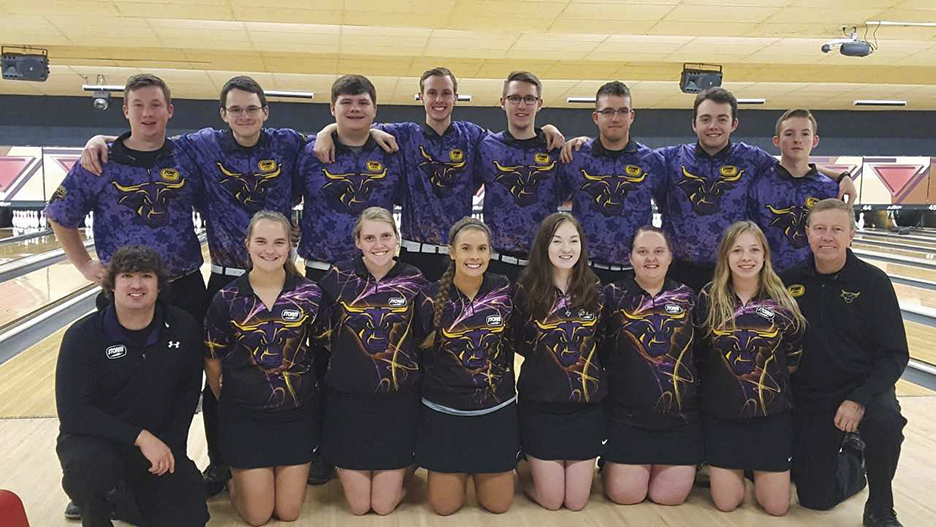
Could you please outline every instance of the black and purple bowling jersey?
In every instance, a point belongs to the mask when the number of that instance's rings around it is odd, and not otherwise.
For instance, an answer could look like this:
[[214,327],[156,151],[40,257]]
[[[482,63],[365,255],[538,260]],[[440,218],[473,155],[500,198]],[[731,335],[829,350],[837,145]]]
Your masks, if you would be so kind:
[[694,265],[714,267],[718,242],[726,228],[735,222],[748,219],[747,192],[754,180],[776,164],[776,160],[762,149],[739,142],[731,142],[714,156],[708,155],[697,143],[680,145],[657,150],[666,158],[665,199],[657,203],[662,213],[663,228],[671,238],[675,259]]
[[556,289],[557,299],[546,317],[535,321],[522,310],[524,303],[524,291],[520,289],[516,297],[516,311],[514,315],[518,333],[515,339],[516,351],[524,357],[518,382],[518,390],[520,397],[526,400],[548,402],[596,403],[602,400],[607,392],[606,379],[599,355],[599,343],[601,336],[603,296],[599,290],[597,305],[592,310],[573,308],[571,299]]
[[441,136],[427,124],[401,123],[381,125],[382,129],[396,137],[405,167],[405,191],[402,195],[402,211],[401,234],[407,240],[436,245],[448,245],[447,235],[449,227],[462,218],[471,215],[473,197],[481,184],[477,163],[478,145],[487,132],[475,123],[454,120]]
[[575,152],[573,161],[561,167],[562,188],[570,190],[572,198],[572,212],[581,224],[587,238],[590,260],[605,264],[627,264],[629,260],[629,243],[638,227],[652,224],[652,207],[651,200],[657,193],[665,178],[663,157],[659,153],[631,139],[622,151],[607,151],[598,137],[584,144],[579,152]]
[[601,350],[608,376],[609,396],[614,405],[609,406],[610,414],[614,419],[636,426],[655,429],[666,429],[696,421],[698,413],[698,389],[699,380],[693,353],[695,335],[692,317],[696,297],[690,288],[671,280],[666,280],[661,291],[655,295],[648,293],[631,277],[605,286],[606,334]]
[[402,160],[398,154],[384,152],[371,137],[361,148],[350,147],[339,143],[337,133],[331,134],[335,145],[335,162],[330,164],[321,163],[313,153],[314,139],[307,144],[299,163],[299,177],[302,182],[303,203],[302,234],[298,252],[305,260],[332,263],[346,259],[358,253],[351,235],[355,223],[366,208],[377,206],[392,211],[402,184],[403,176]]
[[558,153],[547,153],[547,142],[541,130],[537,129],[537,137],[518,141],[507,131],[487,135],[481,142],[479,161],[479,168],[485,189],[483,211],[485,222],[493,227],[493,249],[498,252],[505,251],[527,255],[539,224],[545,217],[557,210],[563,198],[558,175],[560,168]]
[[474,299],[469,299],[458,291],[454,285],[450,286],[450,296],[443,309],[440,328],[433,328],[433,300],[438,290],[438,283],[429,284],[419,295],[418,332],[421,342],[427,335],[434,335],[431,348],[423,350],[423,398],[433,403],[458,410],[479,410],[493,407],[515,398],[515,387],[513,367],[514,353],[510,324],[514,306],[511,285],[506,277],[487,273]]
[[323,308],[321,291],[318,285],[302,277],[288,276],[281,292],[272,308],[268,309],[250,286],[249,274],[245,274],[218,292],[212,301],[205,321],[206,357],[222,360],[222,398],[240,407],[255,410],[288,410],[306,404],[316,396],[316,379],[311,369],[312,355],[309,351],[309,340],[322,332],[321,328],[327,318],[327,309]]
[[252,215],[261,210],[279,211],[289,218],[293,201],[298,202],[298,183],[294,194],[293,183],[297,173],[297,159],[306,142],[305,136],[290,129],[262,129],[257,144],[252,147],[243,147],[236,142],[231,131],[207,128],[174,138],[179,147],[190,153],[201,168],[204,191],[198,207],[203,213],[206,224],[209,250],[213,265],[244,269],[248,266],[249,258],[244,241]]
[[130,136],[128,131],[109,146],[109,162],[103,165],[102,175],[97,177],[84,170],[80,163],[76,163],[53,194],[45,210],[48,217],[66,228],[78,228],[89,212],[94,212],[93,231],[97,256],[105,266],[115,251],[126,245],[140,245],[150,247],[160,254],[167,274],[171,277],[176,277],[199,268],[203,262],[201,247],[194,230],[192,214],[202,184],[195,161],[168,139],[156,156],[153,167],[142,166],[138,163],[122,142]]
[[838,183],[819,173],[814,164],[804,177],[794,177],[782,165],[778,163],[754,182],[749,189],[748,204],[750,217],[763,231],[770,245],[772,263],[775,271],[779,273],[804,261],[811,252],[806,235],[806,221],[807,215],[812,206],[822,199],[835,198],[838,194]]
[[699,359],[702,363],[701,406],[703,413],[720,419],[733,420],[767,416],[791,411],[793,406],[789,369],[797,366],[802,355],[805,327],[797,321],[789,310],[770,299],[753,299],[743,306],[737,300],[734,311],[734,328],[730,323],[709,333],[705,320],[710,303],[709,298],[710,284],[699,293],[694,319],[699,341]]
[[359,256],[333,265],[319,283],[323,294],[323,302],[330,307],[330,328],[325,341],[330,344],[331,353],[325,383],[330,387],[343,392],[372,394],[402,391],[415,386],[420,378],[419,348],[414,333],[414,316],[417,306],[417,294],[428,284],[418,269],[403,262],[397,262],[387,275],[376,281]]

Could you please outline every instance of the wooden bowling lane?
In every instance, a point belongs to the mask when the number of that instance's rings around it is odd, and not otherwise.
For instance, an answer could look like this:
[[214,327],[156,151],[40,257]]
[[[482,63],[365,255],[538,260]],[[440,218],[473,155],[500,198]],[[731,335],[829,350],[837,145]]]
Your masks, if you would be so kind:
[[870,245],[880,246],[880,244],[888,244],[911,248],[936,251],[936,240],[932,240],[917,238],[909,238],[895,235],[887,237],[875,236],[864,236],[858,233],[855,238],[855,242]]
[[0,329],[51,304],[60,301],[73,294],[90,286],[91,282],[84,278],[79,271],[67,261],[64,261],[36,270],[11,280],[0,282],[0,299],[5,299],[0,304]]
[[15,235],[13,229],[11,228],[0,228],[0,241],[4,240],[5,239],[13,237]]
[[[13,243],[4,244],[0,244],[0,264],[4,264],[25,257],[43,253],[57,249],[61,247],[54,235],[49,234]],[[82,229],[81,234],[83,242],[87,239]]]
[[936,283],[936,269],[930,269],[909,265],[875,260],[868,258],[864,258],[865,261],[881,269],[890,276],[900,277],[928,281]]
[[852,243],[852,249],[861,251],[881,254],[889,257],[918,259],[925,261],[931,261],[936,267],[936,252],[915,249],[888,247],[867,244],[861,243],[857,240]]

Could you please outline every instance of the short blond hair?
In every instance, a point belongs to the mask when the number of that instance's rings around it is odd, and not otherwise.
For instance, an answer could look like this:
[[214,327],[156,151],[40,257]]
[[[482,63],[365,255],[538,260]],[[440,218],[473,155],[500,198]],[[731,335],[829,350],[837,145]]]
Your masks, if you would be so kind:
[[[807,227],[810,223],[810,219],[814,213],[815,214],[832,210],[838,210],[850,215],[850,217],[854,218],[854,209],[849,204],[842,200],[834,198],[828,198],[820,201],[814,205],[809,211],[807,215]],[[853,231],[856,229],[854,220],[850,222]]]

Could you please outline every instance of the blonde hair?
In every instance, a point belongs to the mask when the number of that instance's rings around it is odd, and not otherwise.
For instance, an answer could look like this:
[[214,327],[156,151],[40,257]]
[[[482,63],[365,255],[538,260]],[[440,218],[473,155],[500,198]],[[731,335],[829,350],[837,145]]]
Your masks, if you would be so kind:
[[763,266],[758,275],[758,290],[754,298],[765,299],[769,298],[790,312],[797,327],[807,324],[796,303],[772,268],[770,250],[768,243],[762,231],[753,221],[739,221],[728,227],[722,237],[717,250],[717,263],[709,294],[710,304],[706,319],[706,324],[709,335],[715,328],[734,328],[735,297],[728,260],[729,253],[741,235],[747,233],[753,234],[763,248]]
[[[253,215],[248,225],[245,243],[248,245],[256,224],[263,220],[273,221],[279,223],[283,226],[291,252],[293,247],[291,232],[291,224],[283,214],[277,211],[265,210],[261,210]],[[284,266],[287,276],[301,276],[290,255],[285,261]],[[252,261],[248,257],[247,266],[249,272],[252,268]]]
[[399,238],[400,236],[396,223],[391,213],[385,208],[373,206],[366,209],[362,212],[354,226],[352,234],[354,239],[358,241],[364,221],[377,221],[389,224],[393,229],[394,234]]

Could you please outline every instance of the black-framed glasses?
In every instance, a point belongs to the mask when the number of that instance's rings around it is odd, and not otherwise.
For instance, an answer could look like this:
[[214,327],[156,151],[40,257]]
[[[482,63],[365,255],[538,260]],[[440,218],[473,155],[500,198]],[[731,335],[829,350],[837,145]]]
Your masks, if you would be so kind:
[[596,112],[600,115],[606,117],[612,117],[616,115],[621,117],[625,117],[630,114],[632,110],[628,108],[622,108],[616,109],[606,108]]
[[529,106],[534,105],[540,100],[539,97],[530,95],[526,96],[512,95],[504,97],[508,102],[513,105],[518,105],[522,102]]
[[235,106],[225,108],[226,112],[231,115],[236,117],[246,113],[247,115],[252,117],[258,115],[262,111],[262,107],[254,106],[250,106],[243,108]]

